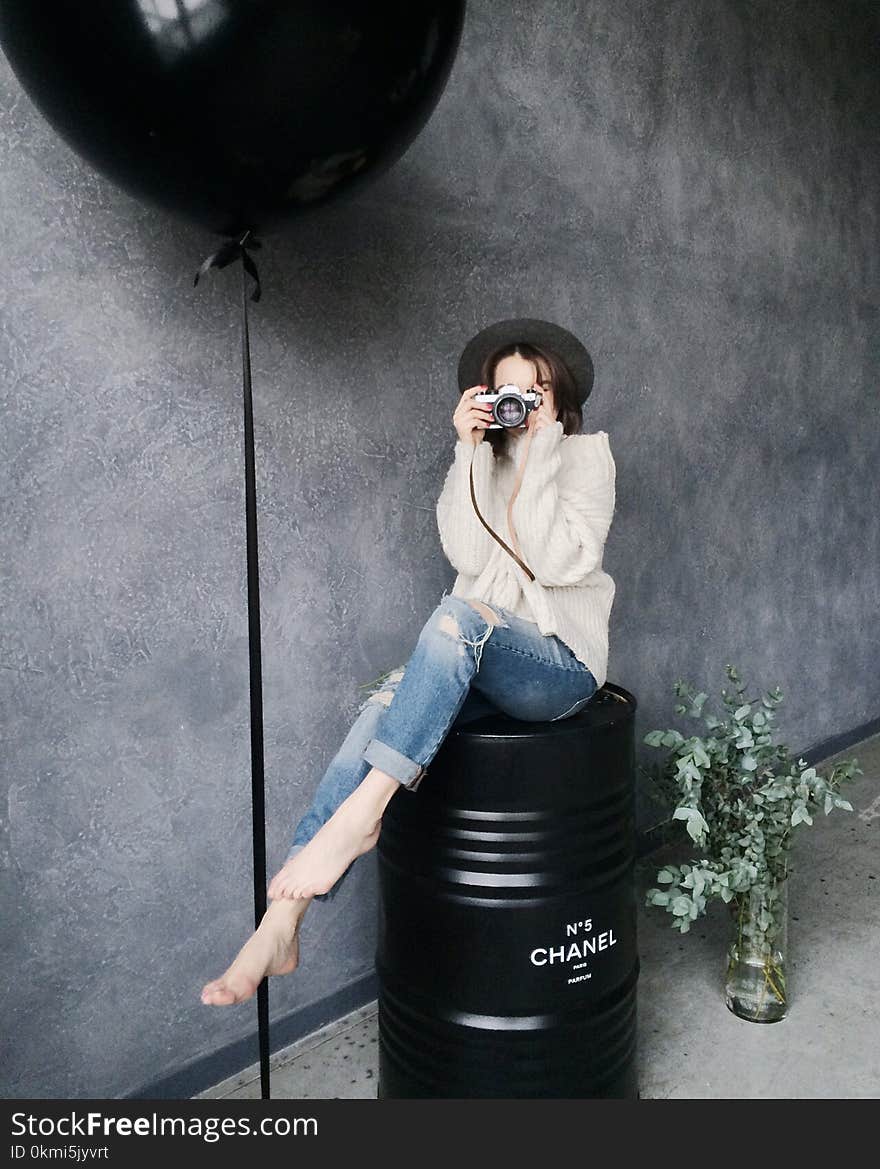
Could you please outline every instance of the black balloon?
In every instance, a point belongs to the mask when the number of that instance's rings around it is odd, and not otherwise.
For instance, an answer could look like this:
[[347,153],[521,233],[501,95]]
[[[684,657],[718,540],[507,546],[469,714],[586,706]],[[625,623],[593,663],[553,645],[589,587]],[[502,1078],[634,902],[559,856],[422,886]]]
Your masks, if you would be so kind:
[[465,0],[87,0],[0,0],[0,43],[19,80],[39,110],[67,142],[93,166],[130,193],[226,236],[276,228],[285,220],[354,188],[387,169],[411,144],[434,109],[448,77],[461,33]]

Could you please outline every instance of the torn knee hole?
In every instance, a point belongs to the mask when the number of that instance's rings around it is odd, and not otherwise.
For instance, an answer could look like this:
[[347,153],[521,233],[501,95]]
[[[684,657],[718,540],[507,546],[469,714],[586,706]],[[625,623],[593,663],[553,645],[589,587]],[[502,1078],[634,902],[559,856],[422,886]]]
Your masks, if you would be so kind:
[[496,626],[505,624],[502,620],[499,615],[495,613],[488,604],[478,601],[468,600],[467,603],[476,610],[489,621],[492,625]]
[[[359,712],[363,711],[367,705],[378,700],[385,706],[389,705],[396,691],[396,684],[402,680],[405,672],[405,666],[400,666],[381,675],[370,684],[371,688],[366,694],[359,708]],[[395,686],[390,690],[383,690],[382,686]]]
[[442,631],[448,633],[457,639],[459,637],[460,631],[458,624],[454,617],[449,614],[443,614],[438,623],[438,628]]

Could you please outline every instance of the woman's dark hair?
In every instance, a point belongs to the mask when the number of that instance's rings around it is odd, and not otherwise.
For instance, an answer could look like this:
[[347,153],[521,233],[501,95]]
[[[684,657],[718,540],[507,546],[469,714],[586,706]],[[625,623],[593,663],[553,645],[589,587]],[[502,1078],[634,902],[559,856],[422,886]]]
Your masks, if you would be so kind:
[[[480,383],[488,386],[491,392],[494,388],[494,375],[498,364],[508,356],[517,355],[535,364],[538,372],[537,382],[549,381],[554,397],[558,420],[562,422],[564,435],[575,434],[581,431],[583,418],[574,380],[566,364],[551,350],[524,342],[513,342],[504,345],[489,353],[482,364],[480,372]],[[483,441],[488,441],[493,447],[495,457],[507,450],[508,438],[506,429],[486,430]]]

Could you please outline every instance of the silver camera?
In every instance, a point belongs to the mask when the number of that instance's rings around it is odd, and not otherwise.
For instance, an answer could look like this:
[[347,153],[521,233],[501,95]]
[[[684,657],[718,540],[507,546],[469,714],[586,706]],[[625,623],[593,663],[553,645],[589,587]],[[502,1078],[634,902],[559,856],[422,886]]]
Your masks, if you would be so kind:
[[522,392],[516,385],[508,384],[491,391],[476,394],[473,400],[492,404],[492,420],[489,424],[489,429],[502,427],[511,429],[525,425],[528,414],[542,404],[542,394],[538,391]]

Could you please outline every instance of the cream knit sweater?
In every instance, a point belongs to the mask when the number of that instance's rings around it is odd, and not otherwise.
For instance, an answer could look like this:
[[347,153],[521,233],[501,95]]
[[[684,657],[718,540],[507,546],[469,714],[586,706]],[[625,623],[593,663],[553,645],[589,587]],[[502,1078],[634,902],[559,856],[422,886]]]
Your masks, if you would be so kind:
[[[592,672],[600,688],[606,680],[609,645],[609,622],[616,584],[602,567],[604,545],[614,512],[616,470],[606,431],[565,436],[559,420],[533,433],[518,494],[510,510],[519,548],[507,525],[507,507],[525,449],[522,438],[508,439],[509,452],[497,455],[485,439],[474,447],[459,440],[436,509],[441,544],[449,562],[458,571],[451,594],[502,606],[537,625],[542,634],[556,634]],[[470,496],[469,469],[472,452],[476,501],[487,523],[518,553],[536,576],[533,582],[477,518]]]

